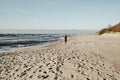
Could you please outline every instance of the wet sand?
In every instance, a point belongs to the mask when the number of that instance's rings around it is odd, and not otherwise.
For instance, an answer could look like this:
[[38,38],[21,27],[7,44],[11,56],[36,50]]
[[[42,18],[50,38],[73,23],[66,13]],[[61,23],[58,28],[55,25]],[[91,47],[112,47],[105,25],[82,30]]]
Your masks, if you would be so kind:
[[1,52],[0,55],[0,80],[120,80],[120,34],[107,34],[99,36],[100,35],[92,34],[87,34],[83,35],[79,35],[71,37],[69,39],[66,45],[64,42],[65,41],[60,41],[52,43],[48,45],[42,46],[36,46],[28,48],[15,50],[13,51]]

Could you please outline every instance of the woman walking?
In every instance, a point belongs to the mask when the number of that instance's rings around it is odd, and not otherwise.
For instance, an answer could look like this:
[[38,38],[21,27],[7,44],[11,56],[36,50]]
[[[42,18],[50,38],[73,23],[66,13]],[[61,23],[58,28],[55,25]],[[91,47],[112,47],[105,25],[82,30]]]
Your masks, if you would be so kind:
[[67,35],[65,35],[64,37],[65,45],[67,42]]

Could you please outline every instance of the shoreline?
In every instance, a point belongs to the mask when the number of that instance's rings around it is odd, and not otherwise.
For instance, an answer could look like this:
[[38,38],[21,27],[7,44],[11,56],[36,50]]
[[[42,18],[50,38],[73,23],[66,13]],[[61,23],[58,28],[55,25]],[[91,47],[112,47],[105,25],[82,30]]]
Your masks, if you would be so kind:
[[[31,48],[36,47],[42,47],[52,44],[50,43],[55,43],[53,42],[49,42],[47,43],[40,45],[42,44],[40,44],[32,46],[22,47],[11,49],[4,51],[6,50],[2,51],[1,49],[0,53],[5,52],[11,52],[18,51]],[[57,42],[56,40],[55,42]]]
[[[61,39],[51,42],[48,42],[43,44],[33,45],[34,46],[21,47],[12,49],[5,51],[0,51],[0,53],[8,52],[12,52],[16,51],[25,50],[31,48],[31,49],[35,47],[43,47],[51,45],[58,42],[59,44],[59,42],[63,42],[64,41],[64,37],[59,38]],[[72,37],[74,37],[80,35],[87,35],[92,34],[94,33],[89,33],[87,34],[73,34],[70,36],[68,36],[68,39]],[[70,35],[70,34],[69,33],[69,35]]]
[[101,36],[94,34],[84,34],[80,35],[70,36],[66,45],[63,40],[61,40],[47,44],[47,45],[34,46],[17,50],[13,51],[3,52],[1,53],[0,51],[0,62],[1,60],[0,67],[0,79],[2,80],[6,79],[13,80],[19,80],[17,79],[24,80],[38,80],[36,79],[44,80],[42,79],[51,80],[55,80],[59,79],[64,80],[81,80],[85,79],[90,80],[103,80],[105,79],[114,80],[114,79],[119,80],[120,78],[120,63],[119,56],[120,56],[119,52],[120,48],[119,46],[120,40],[119,42],[120,36],[120,35],[110,36],[112,35],[101,35]]

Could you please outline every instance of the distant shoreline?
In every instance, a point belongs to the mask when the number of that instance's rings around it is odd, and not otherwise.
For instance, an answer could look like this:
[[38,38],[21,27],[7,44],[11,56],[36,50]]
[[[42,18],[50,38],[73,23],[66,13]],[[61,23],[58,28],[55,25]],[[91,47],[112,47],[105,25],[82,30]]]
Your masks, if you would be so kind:
[[[18,30],[18,33],[15,33],[13,30],[12,33],[6,33],[3,31],[5,33],[0,32],[0,49],[3,50],[8,50],[13,48],[13,49],[18,47],[18,48],[22,47],[26,47],[30,46],[39,45],[37,44],[41,45],[45,43],[52,42],[56,41],[63,37],[64,37],[64,35],[70,36],[73,35],[86,34],[90,33],[90,34],[95,32],[91,30],[85,30],[87,31],[81,30],[43,30],[45,31],[41,30],[36,30],[38,31],[37,33],[35,29],[35,31],[33,30],[29,31],[28,29],[28,32],[24,30],[23,29],[21,33],[20,34]],[[28,33],[25,33],[26,32]]]
[[7,30],[3,29],[5,30],[0,29],[0,34],[81,34],[90,33],[94,33],[98,30],[80,30],[74,29],[76,30],[72,29],[74,30],[70,29],[71,30],[67,29],[69,30],[63,30],[65,29],[61,30],[63,29],[58,30],[60,29],[56,30],[58,29],[54,30],[44,30],[46,29],[40,30],[13,30],[15,29],[11,30]]

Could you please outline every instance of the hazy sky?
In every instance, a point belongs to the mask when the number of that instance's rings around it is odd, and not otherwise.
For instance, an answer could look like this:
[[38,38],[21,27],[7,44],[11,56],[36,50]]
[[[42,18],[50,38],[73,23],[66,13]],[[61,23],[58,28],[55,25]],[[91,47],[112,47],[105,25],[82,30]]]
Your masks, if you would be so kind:
[[0,0],[0,29],[100,29],[110,24],[114,25],[115,24],[119,22],[120,22],[120,0]]

